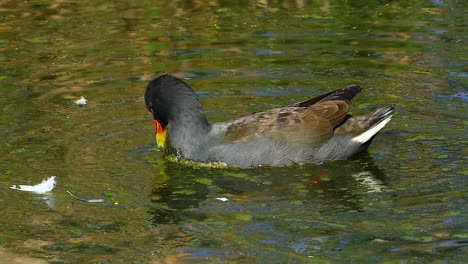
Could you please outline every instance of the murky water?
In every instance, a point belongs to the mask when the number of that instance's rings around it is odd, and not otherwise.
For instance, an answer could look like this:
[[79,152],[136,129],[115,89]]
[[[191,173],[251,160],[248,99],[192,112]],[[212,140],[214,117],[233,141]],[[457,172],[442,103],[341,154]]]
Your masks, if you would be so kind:
[[[466,136],[467,89],[464,1],[244,1],[235,5],[229,1],[88,1],[3,1],[0,5],[0,158],[0,263],[46,263],[337,263],[460,263],[468,261]],[[223,121],[251,112],[279,106],[353,84],[360,84],[366,90],[356,98],[353,113],[361,113],[389,103],[397,103],[398,111],[393,120],[375,140],[368,154],[349,161],[284,168],[264,168],[252,170],[220,169],[184,165],[165,160],[155,147],[151,117],[144,107],[143,94],[148,81],[166,71],[183,77],[197,90],[211,122]],[[51,174],[57,176],[57,187],[50,196],[42,196],[8,189],[12,184],[35,184]],[[67,190],[80,197],[105,199],[105,203],[83,203],[68,196]],[[78,108],[73,101],[84,95],[88,100],[88,106]]]

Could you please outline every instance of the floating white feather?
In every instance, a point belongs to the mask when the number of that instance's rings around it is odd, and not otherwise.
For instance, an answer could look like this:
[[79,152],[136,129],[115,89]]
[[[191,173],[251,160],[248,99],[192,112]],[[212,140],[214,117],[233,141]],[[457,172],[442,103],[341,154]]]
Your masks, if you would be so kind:
[[31,186],[29,185],[13,185],[9,188],[22,191],[27,191],[42,194],[52,191],[56,185],[56,179],[55,181],[56,176],[52,176],[46,179],[45,179],[40,183],[36,185]]
[[75,101],[75,105],[76,104],[79,106],[83,106],[87,104],[87,100],[82,96],[77,100]]

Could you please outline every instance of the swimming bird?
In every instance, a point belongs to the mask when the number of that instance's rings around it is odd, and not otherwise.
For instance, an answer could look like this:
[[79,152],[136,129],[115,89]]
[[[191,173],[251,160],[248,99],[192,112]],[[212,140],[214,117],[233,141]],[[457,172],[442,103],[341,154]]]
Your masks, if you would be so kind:
[[366,115],[354,116],[347,114],[351,107],[351,99],[362,90],[359,86],[353,85],[346,88],[335,90],[311,99],[285,106],[251,114],[229,121],[218,123],[210,123],[207,118],[194,90],[184,81],[166,73],[151,81],[146,88],[145,103],[154,120],[156,144],[179,158],[200,162],[217,162],[231,166],[246,168],[262,166],[287,166],[306,163],[319,163],[336,160],[346,160],[367,149],[375,136],[390,121],[395,108],[395,104],[380,108]]

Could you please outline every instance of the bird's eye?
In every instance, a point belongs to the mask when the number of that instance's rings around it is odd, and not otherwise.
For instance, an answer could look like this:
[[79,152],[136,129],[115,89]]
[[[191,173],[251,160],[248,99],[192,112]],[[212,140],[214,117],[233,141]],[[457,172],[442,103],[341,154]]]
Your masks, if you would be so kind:
[[153,113],[152,104],[150,101],[148,105],[147,103],[147,108],[149,111],[149,112]]

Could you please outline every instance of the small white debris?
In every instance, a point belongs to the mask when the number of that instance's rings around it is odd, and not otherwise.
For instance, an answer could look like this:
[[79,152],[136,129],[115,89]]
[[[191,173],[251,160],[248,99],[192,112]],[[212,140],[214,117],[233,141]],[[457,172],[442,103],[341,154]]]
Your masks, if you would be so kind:
[[87,100],[82,96],[81,95],[80,99],[76,100],[75,103],[75,104],[79,106],[83,106],[87,104]]
[[229,200],[229,199],[224,197],[220,197],[218,198],[214,198],[220,201],[225,202]]
[[52,191],[56,185],[56,179],[55,181],[56,176],[52,176],[46,179],[45,179],[39,184],[33,186],[27,185],[13,185],[9,188],[22,191],[27,191],[42,194]]

